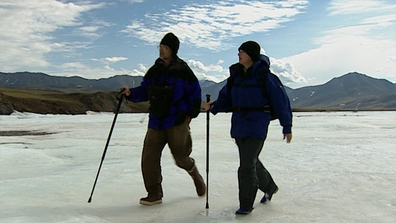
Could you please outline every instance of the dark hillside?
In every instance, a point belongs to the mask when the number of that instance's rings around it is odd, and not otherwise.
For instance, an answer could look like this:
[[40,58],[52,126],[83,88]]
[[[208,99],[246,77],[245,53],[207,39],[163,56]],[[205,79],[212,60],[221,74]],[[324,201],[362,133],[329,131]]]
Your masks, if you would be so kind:
[[396,90],[396,85],[384,79],[377,79],[358,73],[349,73],[340,77],[334,78],[328,82],[322,85],[305,87],[293,90],[288,92],[289,97],[294,108],[316,108],[321,109],[325,108],[340,109],[362,109],[375,110],[388,108],[396,109],[393,105],[396,103],[396,98],[395,94]]
[[[43,114],[86,114],[87,111],[104,112],[113,112],[116,110],[118,103],[117,97],[117,92],[106,92],[84,93],[50,93],[42,91],[26,90],[4,89],[0,88],[0,114],[10,114],[14,111],[25,112],[29,112]],[[148,112],[148,103],[138,103],[124,102],[119,112]]]
[[[140,85],[142,78],[126,75],[121,75],[108,78],[97,79],[87,79],[79,77],[58,77],[40,73],[21,72],[15,73],[0,73],[0,114],[11,114],[14,110],[46,114],[84,114],[88,111],[113,111],[118,103],[115,97],[120,86],[136,87]],[[291,102],[292,108],[299,111],[333,110],[396,110],[396,85],[384,79],[376,79],[360,73],[353,72],[337,77],[322,85],[304,87],[296,89],[285,87]],[[219,83],[208,81],[201,81],[202,95],[202,101],[206,100],[205,94],[211,94],[211,101],[216,100],[222,87],[226,84],[226,80]],[[148,103],[135,103],[129,102],[121,108],[121,112],[148,112]]]
[[112,91],[116,91],[120,86],[125,85],[131,87],[139,86],[142,80],[142,77],[137,77],[126,75],[119,75],[108,78],[94,79],[86,79],[78,76],[68,77],[64,77],[52,76],[42,73],[19,72],[15,73],[0,73],[0,86],[2,87],[14,89],[25,89],[45,91],[68,93],[75,92],[92,92],[101,91],[105,92]]

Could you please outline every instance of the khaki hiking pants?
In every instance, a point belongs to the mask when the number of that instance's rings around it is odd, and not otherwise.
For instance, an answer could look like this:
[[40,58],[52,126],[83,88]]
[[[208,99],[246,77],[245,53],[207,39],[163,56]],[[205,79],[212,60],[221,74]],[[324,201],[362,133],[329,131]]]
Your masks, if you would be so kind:
[[193,158],[189,157],[192,151],[192,142],[189,125],[188,123],[184,123],[165,130],[157,130],[148,128],[144,141],[144,144],[142,154],[141,166],[145,188],[149,195],[154,195],[163,197],[162,185],[161,164],[160,166],[162,151],[166,144],[168,144],[177,166],[188,171],[192,170],[195,166]]

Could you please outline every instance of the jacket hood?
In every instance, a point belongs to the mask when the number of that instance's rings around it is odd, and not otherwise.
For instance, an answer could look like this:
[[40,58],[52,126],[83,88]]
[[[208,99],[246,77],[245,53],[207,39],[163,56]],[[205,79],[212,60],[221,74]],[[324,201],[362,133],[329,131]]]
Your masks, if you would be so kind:
[[270,62],[269,57],[263,54],[260,54],[259,59],[259,61],[263,62],[266,66],[267,64],[268,69],[270,66]]

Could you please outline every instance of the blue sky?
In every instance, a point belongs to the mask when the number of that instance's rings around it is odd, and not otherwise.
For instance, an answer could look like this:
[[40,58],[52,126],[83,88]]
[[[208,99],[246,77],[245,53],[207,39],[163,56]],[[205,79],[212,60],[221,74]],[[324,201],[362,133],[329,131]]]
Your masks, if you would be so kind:
[[78,0],[65,1],[61,0],[0,0],[0,66],[0,72],[17,72],[22,71],[41,72],[58,76],[80,76],[91,79],[105,78],[120,74],[143,75],[159,55],[157,47],[164,34],[171,31],[179,37],[181,44],[178,55],[188,63],[199,79],[224,80],[228,75],[228,67],[238,61],[237,49],[244,41],[255,40],[262,46],[262,52],[270,57],[272,71],[279,76],[285,85],[294,88],[310,85],[318,85],[349,72],[358,72],[396,82],[396,2],[392,0],[333,0],[325,1],[291,0],[268,1],[242,0],[217,1],[213,0],[171,0],[94,0],[90,1]]

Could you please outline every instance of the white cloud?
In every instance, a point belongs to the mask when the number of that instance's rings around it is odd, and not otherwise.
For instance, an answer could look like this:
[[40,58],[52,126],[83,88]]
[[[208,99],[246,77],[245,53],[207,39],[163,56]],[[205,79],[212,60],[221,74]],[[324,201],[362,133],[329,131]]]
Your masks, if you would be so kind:
[[272,72],[278,76],[281,80],[283,84],[289,87],[292,87],[297,84],[299,85],[308,83],[308,82],[304,76],[296,70],[293,64],[284,60],[282,60],[274,58],[270,58],[270,64],[271,62],[270,68]]
[[374,0],[363,0],[365,1],[357,0],[334,0],[330,3],[330,7],[327,9],[330,10],[332,15],[347,14],[357,14],[370,12],[374,11],[385,10],[392,10],[396,9],[394,5],[388,5],[383,2],[384,1]]
[[394,14],[385,14],[387,15],[382,15],[368,18],[363,20],[362,23],[363,24],[372,24],[379,27],[384,28],[395,24],[396,19],[396,15]]
[[129,58],[125,57],[105,57],[107,58],[96,59],[94,58],[90,60],[94,61],[98,61],[105,64],[110,64],[115,63],[121,61],[127,60]]
[[58,67],[60,71],[55,71],[51,73],[51,75],[58,76],[82,76],[85,78],[91,79],[106,78],[118,75],[130,74],[131,75],[140,76],[144,75],[144,73],[140,71],[136,70],[131,71],[126,69],[120,68],[122,69],[116,69],[107,64],[102,67],[92,67],[80,62],[72,62],[70,63],[65,63]]
[[101,30],[105,27],[113,26],[115,24],[100,20],[95,20],[91,22],[90,21],[90,25],[82,25],[74,30],[73,33],[75,36],[79,36],[86,37],[92,40],[95,40],[103,36],[103,32]]
[[138,70],[142,72],[146,72],[148,69],[146,66],[141,63],[139,63],[138,66]]
[[77,29],[80,30],[80,31],[89,33],[96,32],[99,28],[99,26],[84,26]]
[[227,77],[228,77],[228,69],[226,69],[222,66],[220,65],[224,62],[220,60],[217,64],[215,64],[205,65],[203,62],[195,60],[188,60],[188,64],[191,69],[192,69],[199,80],[211,80],[215,82],[219,82],[223,80]]
[[[89,49],[89,43],[87,42],[57,42],[53,43],[49,43],[49,45],[52,53],[53,52],[59,52],[66,53],[70,55],[75,54],[76,51],[80,49]],[[66,57],[68,56],[64,54],[65,58]]]
[[[345,35],[339,36],[336,29],[336,34],[323,37],[324,44],[317,48],[288,58],[282,59],[294,64],[296,69],[307,78],[310,84],[322,84],[328,81],[335,76],[340,76],[349,72],[358,72],[366,74],[373,77],[384,78],[395,81],[395,76],[396,64],[395,56],[396,42],[388,39],[374,39],[362,36]],[[333,41],[328,41],[330,39]]]
[[214,71],[215,72],[223,72],[224,70],[225,69],[221,66],[217,64],[212,64],[208,66],[204,65],[201,61],[192,60],[188,60],[188,65],[193,68],[198,69],[201,71],[206,72]]
[[102,27],[98,26],[83,26],[78,28],[77,27],[76,31],[75,31],[77,35],[79,35],[91,38],[99,38],[101,36],[98,32],[98,30]]
[[163,14],[147,14],[144,19],[132,21],[122,32],[134,37],[139,38],[150,43],[157,42],[162,36],[165,31],[172,31],[179,37],[182,42],[188,42],[193,44],[198,47],[214,50],[224,50],[224,42],[232,38],[258,32],[265,32],[278,27],[283,23],[292,20],[294,16],[303,12],[303,9],[308,6],[308,1],[285,0],[285,1],[268,2],[256,1],[219,1],[211,4],[193,5],[195,6],[188,5],[176,8]]
[[121,0],[124,1],[131,3],[131,4],[136,3],[141,3],[145,1],[146,0]]
[[[392,81],[396,81],[395,73],[396,67],[396,59],[395,55],[396,45],[396,40],[394,37],[385,35],[395,24],[396,19],[394,14],[385,13],[383,8],[394,8],[395,5],[388,5],[384,4],[380,1],[348,1],[333,1],[330,9],[333,10],[331,16],[342,14],[362,12],[362,17],[356,25],[352,26],[347,26],[326,31],[324,36],[315,40],[319,47],[300,54],[281,59],[294,65],[295,69],[304,76],[308,80],[309,84],[323,84],[336,76],[340,76],[349,72],[358,72],[366,74],[373,77],[390,79]],[[367,10],[371,11],[370,15],[366,15]],[[353,10],[353,4],[357,6],[356,10]]]
[[65,3],[53,0],[28,0],[24,1],[4,0],[0,3],[0,17],[0,47],[3,52],[10,52],[8,53],[2,53],[0,57],[0,66],[2,70],[10,70],[24,66],[38,68],[51,66],[46,59],[45,55],[53,50],[60,51],[59,46],[65,43],[57,43],[51,33],[63,27],[68,27],[79,26],[83,23],[79,19],[82,13],[103,6],[100,4],[95,5],[85,4],[78,5],[73,3]]
[[144,76],[145,74],[145,72],[143,72],[137,69],[133,69],[133,70],[128,72],[128,75],[135,76]]

